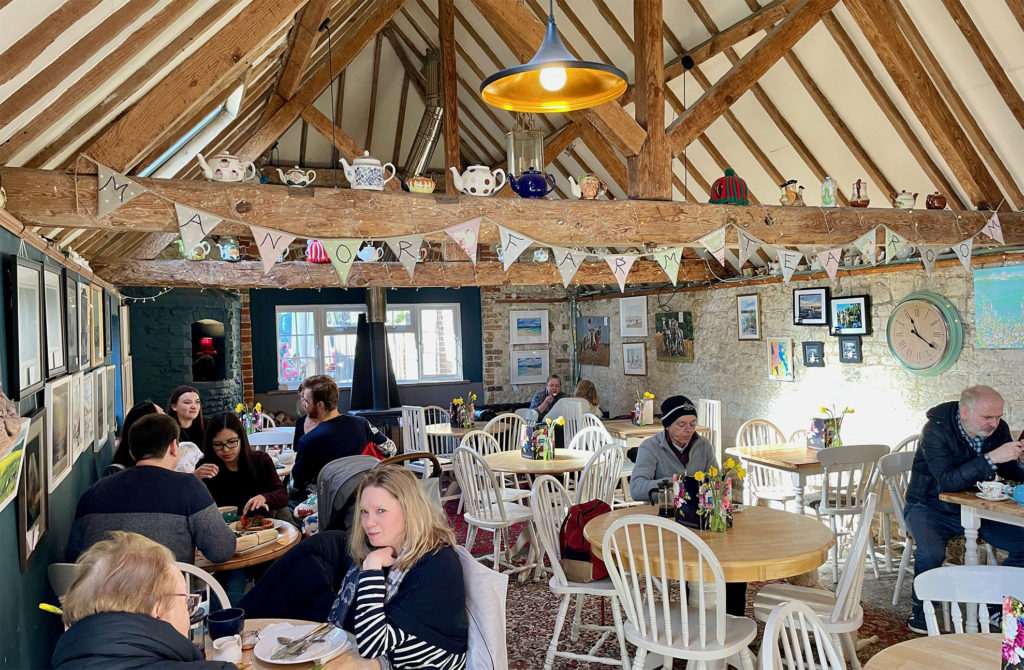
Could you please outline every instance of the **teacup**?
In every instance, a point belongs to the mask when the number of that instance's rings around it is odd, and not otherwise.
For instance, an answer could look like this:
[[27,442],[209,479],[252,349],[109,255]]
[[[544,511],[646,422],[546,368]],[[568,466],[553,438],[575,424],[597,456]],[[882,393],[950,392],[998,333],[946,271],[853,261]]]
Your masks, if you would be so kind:
[[985,481],[983,482],[976,482],[976,486],[984,497],[993,498],[997,498],[1004,494],[1004,484],[999,481]]
[[[209,614],[207,618],[207,626],[211,639],[215,641],[225,637],[229,637],[233,636],[238,637],[244,629],[245,619],[245,613],[243,609],[235,607],[221,610]],[[240,637],[237,642],[240,650]]]
[[221,514],[224,521],[230,523],[239,520],[238,509],[236,506],[222,506],[217,508]]

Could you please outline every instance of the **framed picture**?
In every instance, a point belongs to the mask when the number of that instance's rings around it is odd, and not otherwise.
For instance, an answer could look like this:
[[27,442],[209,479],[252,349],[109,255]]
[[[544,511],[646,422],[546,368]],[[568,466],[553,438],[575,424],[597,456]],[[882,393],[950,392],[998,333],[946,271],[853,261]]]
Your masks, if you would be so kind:
[[47,469],[48,493],[52,494],[71,471],[74,458],[70,442],[69,422],[70,418],[70,376],[65,376],[46,384],[45,395],[46,423]]
[[66,326],[64,315],[65,308],[63,275],[60,269],[52,265],[43,265],[43,282],[47,378],[51,379],[67,373],[67,362],[65,342]]
[[790,382],[794,381],[793,368],[793,341],[789,338],[768,338],[769,370],[769,379],[777,381],[785,381]]
[[694,350],[693,321],[691,312],[660,312],[655,314],[656,359],[661,361],[680,362],[693,362]]
[[79,354],[79,364],[81,370],[87,370],[92,367],[91,358],[92,324],[90,302],[90,285],[80,280],[77,284],[78,290],[78,307],[79,317],[78,322]]
[[91,362],[92,366],[97,366],[103,364],[104,354],[103,305],[103,297],[104,293],[101,286],[96,285],[92,285],[90,295],[91,326],[92,330],[91,341]]
[[114,365],[107,365],[105,372],[105,387],[104,394],[105,420],[106,432],[111,433],[116,433],[117,429],[116,398],[116,369]]
[[840,361],[843,363],[862,363],[862,356],[861,337],[858,335],[839,335],[839,342]]
[[122,407],[123,415],[126,415],[134,405],[133,374],[133,368],[132,359],[130,356],[126,361],[122,363],[121,371],[122,379]]
[[25,572],[31,557],[48,527],[46,472],[45,461],[45,409],[41,408],[29,417],[30,422],[24,443],[23,468],[17,496],[20,569]]
[[80,370],[79,347],[79,334],[78,283],[68,270],[65,270],[64,281],[65,289],[64,293],[65,303],[65,335],[67,354],[67,371],[72,374]]
[[620,337],[646,337],[648,333],[647,301],[646,296],[619,298],[620,322]]
[[5,451],[0,451],[0,511],[6,508],[16,497],[24,462],[24,445],[30,423],[30,419],[20,418],[20,429],[18,434]]
[[759,294],[737,295],[738,340],[761,340],[761,329],[759,307]]
[[83,451],[87,449],[94,443],[95,437],[95,422],[96,402],[95,391],[94,372],[83,373],[82,384],[81,422],[82,428],[82,447]]
[[805,341],[802,343],[803,355],[803,363],[805,367],[824,367],[824,343],[820,341]]
[[104,317],[104,351],[106,356],[112,354],[112,349],[113,337],[112,332],[113,314],[116,309],[116,300],[114,295],[108,292],[104,291],[103,295]]
[[94,448],[94,452],[99,452],[105,444],[108,438],[106,415],[106,402],[105,398],[106,384],[106,370],[103,366],[93,371],[93,389],[94,411],[93,415],[94,425],[93,433],[94,437],[93,444]]
[[69,430],[70,434],[69,443],[72,450],[74,462],[84,452],[87,445],[84,440],[83,415],[82,409],[83,405],[83,373],[79,372],[70,376],[69,409]]
[[510,344],[544,344],[549,343],[548,310],[532,310],[530,311],[510,311],[509,315],[510,321]]
[[10,262],[10,331],[9,341],[11,398],[15,400],[23,400],[44,387],[45,346],[42,326],[43,310],[43,264],[13,255]]
[[549,374],[548,358],[549,354],[548,350],[532,350],[528,351],[511,351],[511,384],[531,384],[538,383],[543,384],[547,381]]
[[830,300],[830,322],[832,335],[863,335],[870,334],[870,312],[869,297],[866,295],[854,296],[835,297]]
[[609,317],[579,316],[576,323],[577,352],[580,365],[610,366],[610,332]]
[[793,325],[828,325],[829,287],[816,287],[814,288],[799,288],[793,290]]
[[[118,309],[119,313],[120,345],[121,358],[122,363],[128,361],[131,356],[130,331],[129,309],[127,304],[121,304]],[[124,407],[132,407],[126,401]]]
[[1024,295],[1024,265],[993,267],[973,270],[976,348],[981,349],[1024,349],[1024,339],[1019,335],[1024,327],[1024,316],[1020,308],[1020,296]]
[[623,343],[622,348],[624,372],[625,375],[643,376],[647,375],[646,342],[640,342],[638,343]]

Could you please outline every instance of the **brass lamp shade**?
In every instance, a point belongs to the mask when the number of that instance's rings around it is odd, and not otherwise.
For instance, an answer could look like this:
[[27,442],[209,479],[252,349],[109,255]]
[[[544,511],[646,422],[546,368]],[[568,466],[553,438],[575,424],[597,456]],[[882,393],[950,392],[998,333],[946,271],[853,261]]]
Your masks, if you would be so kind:
[[[506,110],[530,113],[551,113],[572,111],[596,106],[615,99],[627,91],[626,73],[611,65],[577,60],[568,51],[559,37],[552,12],[549,16],[545,37],[535,56],[527,63],[502,70],[485,79],[480,86],[481,97],[490,105]],[[546,89],[541,80],[541,72],[551,68],[561,68],[565,74],[565,83],[555,90]]]

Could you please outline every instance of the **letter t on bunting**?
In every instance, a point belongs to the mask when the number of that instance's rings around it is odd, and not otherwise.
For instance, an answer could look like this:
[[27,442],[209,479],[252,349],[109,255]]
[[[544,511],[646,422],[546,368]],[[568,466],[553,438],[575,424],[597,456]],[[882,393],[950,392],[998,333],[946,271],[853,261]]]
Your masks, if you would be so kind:
[[500,225],[496,224],[498,228],[500,237],[500,243],[503,253],[503,268],[506,272],[511,264],[515,262],[519,257],[534,241],[530,238],[513,231],[507,229]]
[[763,245],[762,241],[737,227],[737,232],[739,248],[739,268],[742,269],[743,264],[749,259],[754,256]]
[[477,250],[481,217],[477,218],[446,228],[445,231],[459,246],[467,255],[474,264],[477,262]]
[[410,279],[414,279],[414,274],[419,256],[419,252],[424,235],[420,234],[390,238],[384,240],[392,251],[398,260],[408,272]]
[[624,287],[628,273],[637,257],[634,255],[608,255],[605,259],[617,281],[620,288],[620,292],[624,292]]
[[358,250],[363,241],[359,239],[331,239],[322,241],[326,252],[342,283],[347,285],[347,279]]
[[677,283],[678,273],[683,252],[683,247],[654,252],[653,258],[668,276],[674,287]]
[[183,254],[188,254],[221,222],[222,218],[175,202],[174,205],[182,243]]
[[281,255],[285,253],[290,244],[296,237],[284,232],[259,227],[250,224],[250,228],[256,242],[264,269],[264,274],[268,273]]

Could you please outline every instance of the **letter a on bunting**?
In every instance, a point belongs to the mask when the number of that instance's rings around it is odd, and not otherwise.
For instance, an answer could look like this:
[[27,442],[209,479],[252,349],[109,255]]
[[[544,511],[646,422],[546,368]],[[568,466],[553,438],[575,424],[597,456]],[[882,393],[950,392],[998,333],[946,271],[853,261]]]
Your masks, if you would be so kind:
[[287,249],[290,243],[294,240],[295,236],[283,232],[256,226],[250,224],[250,228],[257,245],[264,270],[264,274],[268,273],[277,260]]
[[103,165],[98,164],[97,181],[97,217],[101,218],[146,191],[146,189],[124,175],[113,170]]
[[556,264],[562,279],[564,288],[567,288],[587,254],[581,252],[577,252],[570,249],[556,247],[552,247],[552,251],[554,255]]
[[188,254],[221,222],[222,218],[175,202],[174,205],[184,253]]
[[506,272],[511,264],[515,262],[519,257],[534,241],[530,238],[496,224],[499,230],[500,242],[503,254],[503,268]]
[[674,286],[677,284],[677,278],[683,251],[683,247],[679,247],[653,253],[653,258],[668,276]]
[[836,276],[842,254],[842,248],[838,247],[830,250],[820,252],[816,255],[833,283],[836,279]]
[[478,216],[477,218],[446,228],[445,231],[459,246],[467,255],[474,264],[477,262],[477,248],[478,244],[479,230],[481,220]]
[[331,239],[322,241],[326,252],[339,278],[343,284],[347,284],[347,279],[358,250],[363,241],[359,239]]
[[624,287],[628,273],[637,257],[634,255],[608,255],[605,259],[617,281],[620,288],[620,292],[624,292]]
[[391,249],[395,256],[407,271],[411,279],[413,279],[417,261],[419,260],[419,250],[422,244],[423,234],[412,235],[392,238],[387,238],[384,240]]

